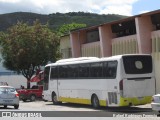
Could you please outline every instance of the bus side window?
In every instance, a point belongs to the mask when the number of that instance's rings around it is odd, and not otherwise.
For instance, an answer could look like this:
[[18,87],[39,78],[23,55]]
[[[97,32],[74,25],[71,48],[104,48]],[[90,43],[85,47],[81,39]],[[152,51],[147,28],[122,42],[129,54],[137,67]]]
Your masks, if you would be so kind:
[[71,78],[77,78],[78,76],[78,65],[69,65],[68,68],[68,77]]
[[88,78],[89,76],[89,64],[80,64],[79,67],[79,78]]
[[101,63],[91,63],[90,70],[90,77],[93,78],[101,78],[102,76],[102,70],[103,64]]
[[59,66],[59,78],[68,78],[68,66]]
[[109,63],[105,62],[103,64],[103,77],[107,78],[108,74],[108,71],[107,73],[108,69],[108,64]]
[[51,81],[53,79],[57,79],[58,75],[57,66],[56,68],[55,66],[51,68],[51,77],[50,75]]
[[117,70],[117,62],[115,61],[110,61],[108,62],[104,62],[103,67],[103,76],[106,78],[114,78],[112,79],[116,78]]

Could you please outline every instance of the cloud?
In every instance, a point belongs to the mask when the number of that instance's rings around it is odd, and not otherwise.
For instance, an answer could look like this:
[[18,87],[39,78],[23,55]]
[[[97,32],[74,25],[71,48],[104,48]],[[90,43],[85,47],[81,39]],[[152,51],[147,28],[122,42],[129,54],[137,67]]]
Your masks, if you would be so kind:
[[146,13],[150,11],[148,10],[143,10],[145,11],[140,11],[139,14]]
[[21,1],[19,0],[0,0],[0,2],[11,3],[15,3]]
[[106,13],[110,14],[109,13],[115,14],[126,15],[131,16],[132,14],[132,6],[128,5],[124,5],[120,6],[119,5],[116,5],[112,6],[107,6],[105,9],[101,10],[100,14],[108,14]]
[[91,12],[101,14],[115,14],[128,15],[132,15],[132,4],[139,0],[135,0],[95,0],[55,0],[0,0],[0,14],[20,11],[25,12],[32,12],[44,14],[49,14],[59,12],[63,13],[70,12],[79,12],[77,11]]

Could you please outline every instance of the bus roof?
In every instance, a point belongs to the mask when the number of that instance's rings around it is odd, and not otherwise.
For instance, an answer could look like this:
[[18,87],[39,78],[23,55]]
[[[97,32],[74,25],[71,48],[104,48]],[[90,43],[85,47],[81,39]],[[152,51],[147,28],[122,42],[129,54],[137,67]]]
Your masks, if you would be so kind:
[[98,60],[100,58],[94,57],[81,57],[77,58],[72,58],[59,60],[55,63],[63,63],[72,62],[79,61],[92,60],[96,60],[94,59]]
[[66,65],[71,64],[85,63],[102,61],[111,60],[118,60],[122,58],[122,56],[135,56],[139,55],[137,56],[146,55],[148,56],[150,54],[124,54],[122,55],[117,55],[109,57],[100,58],[94,57],[85,57],[73,58],[58,60],[57,62],[46,65],[46,67],[49,66]]
[[49,66],[53,66],[61,64],[66,64],[69,63],[67,64],[72,63],[78,62],[77,63],[86,61],[90,60],[89,61],[95,60],[99,60],[101,58],[93,57],[78,57],[80,58],[75,58],[63,59],[59,60],[54,63],[47,64],[46,67]]
[[117,59],[121,59],[123,55],[124,56],[143,56],[141,55],[146,56],[150,56],[150,54],[124,54],[120,55],[115,55],[115,56],[100,58],[103,59],[109,60],[110,58],[110,60]]

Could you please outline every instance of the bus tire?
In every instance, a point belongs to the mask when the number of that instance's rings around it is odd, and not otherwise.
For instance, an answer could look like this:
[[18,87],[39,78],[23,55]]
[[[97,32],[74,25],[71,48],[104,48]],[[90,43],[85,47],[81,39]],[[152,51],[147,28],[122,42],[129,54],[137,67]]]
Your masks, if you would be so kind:
[[91,99],[91,103],[94,109],[95,108],[96,109],[100,107],[99,100],[97,96],[98,95],[93,94],[95,95],[92,95]]
[[52,95],[52,99],[53,105],[57,105],[59,103],[57,99],[57,96],[53,91]]

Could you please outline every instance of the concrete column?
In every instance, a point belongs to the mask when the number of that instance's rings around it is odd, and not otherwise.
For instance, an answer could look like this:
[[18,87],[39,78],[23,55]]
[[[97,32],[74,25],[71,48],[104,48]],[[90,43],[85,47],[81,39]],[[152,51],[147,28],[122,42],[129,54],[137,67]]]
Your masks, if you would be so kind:
[[71,44],[72,56],[73,58],[80,57],[81,57],[81,49],[80,45],[81,47],[79,36],[79,32],[73,32],[75,33],[70,33],[70,40]]
[[137,37],[138,43],[138,47],[139,53],[144,54],[151,54],[152,48],[151,50],[152,46],[151,48],[152,44],[151,37],[152,25],[152,24],[150,16],[143,16],[135,18],[136,25]]
[[88,38],[86,38],[87,34],[86,31],[80,31],[79,36],[80,44],[85,44],[86,43],[86,39]]
[[100,26],[99,29],[100,41],[100,45],[102,56],[103,57],[107,57],[112,56],[112,40],[113,36],[111,28],[111,25],[103,25],[105,26]]

